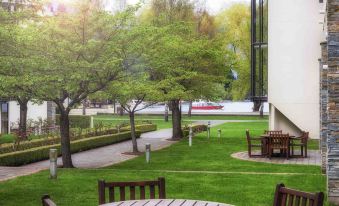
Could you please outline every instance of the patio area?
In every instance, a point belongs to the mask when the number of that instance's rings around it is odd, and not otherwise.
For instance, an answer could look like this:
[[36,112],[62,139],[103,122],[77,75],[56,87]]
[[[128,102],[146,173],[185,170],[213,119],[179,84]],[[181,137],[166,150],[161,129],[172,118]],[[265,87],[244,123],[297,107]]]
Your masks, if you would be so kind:
[[[258,157],[252,158],[254,157],[249,157],[248,152],[246,151],[234,153],[230,156],[237,159],[255,162],[260,162],[274,164],[284,164],[303,165],[315,165],[320,166],[321,164],[321,155],[319,151],[317,150],[310,150],[307,158],[300,157],[296,157],[288,159],[282,158],[272,158],[270,159],[266,157]],[[260,151],[253,151],[254,156],[255,155],[260,155]]]

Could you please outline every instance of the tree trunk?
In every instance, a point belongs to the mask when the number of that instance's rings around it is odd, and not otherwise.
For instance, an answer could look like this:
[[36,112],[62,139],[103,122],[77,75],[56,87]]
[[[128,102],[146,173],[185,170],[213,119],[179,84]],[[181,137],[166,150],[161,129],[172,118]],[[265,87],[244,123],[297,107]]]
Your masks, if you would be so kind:
[[85,98],[82,102],[83,107],[82,110],[82,115],[86,115],[86,105],[87,103]]
[[261,104],[261,101],[254,101],[253,104],[253,112],[258,112],[260,108]]
[[191,117],[192,115],[192,105],[193,101],[191,99],[189,102],[188,117]]
[[172,128],[173,134],[172,138],[173,140],[180,139],[183,137],[183,134],[181,126],[181,117],[180,104],[180,100],[171,100],[170,103],[171,108],[172,112]]
[[28,100],[25,99],[25,100],[18,101],[20,106],[20,111],[19,128],[19,138],[23,139],[27,139],[27,113],[28,109],[27,104],[28,104]]
[[135,116],[134,112],[129,112],[130,123],[131,135],[132,139],[133,153],[137,153],[139,152],[138,150],[137,141],[135,127]]
[[169,116],[169,111],[168,104],[165,104],[165,109],[164,118],[165,122],[168,122]]
[[60,125],[61,145],[61,149],[63,165],[64,168],[72,168],[74,167],[72,162],[71,153],[70,141],[69,126],[69,112],[68,110],[59,108],[60,110]]

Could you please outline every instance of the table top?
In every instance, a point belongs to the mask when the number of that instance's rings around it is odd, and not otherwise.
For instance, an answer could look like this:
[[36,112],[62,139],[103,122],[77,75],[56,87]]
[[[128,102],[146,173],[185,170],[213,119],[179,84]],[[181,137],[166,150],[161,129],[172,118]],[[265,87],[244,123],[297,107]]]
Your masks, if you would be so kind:
[[149,200],[133,200],[117,202],[104,204],[100,206],[233,206],[231,205],[222,203],[205,201],[195,200],[174,199],[173,199],[153,199]]

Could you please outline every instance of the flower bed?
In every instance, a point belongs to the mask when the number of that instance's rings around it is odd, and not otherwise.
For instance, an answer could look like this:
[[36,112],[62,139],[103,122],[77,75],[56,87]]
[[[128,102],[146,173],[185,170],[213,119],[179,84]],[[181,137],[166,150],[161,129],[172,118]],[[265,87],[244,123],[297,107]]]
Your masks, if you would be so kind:
[[[38,147],[26,150],[13,152],[0,155],[0,166],[18,166],[47,159],[49,158],[49,150],[53,148],[58,150],[58,155],[62,154],[60,153],[60,144],[55,144],[51,145]],[[74,153],[91,149],[108,145],[131,139],[131,132],[121,132],[123,133],[93,137],[77,140],[71,142],[71,152]],[[137,137],[140,137],[141,132],[137,130]]]
[[[207,125],[192,125],[192,129],[193,133],[199,133],[205,131],[207,131]],[[183,129],[183,133],[184,137],[188,137],[189,133],[189,127],[187,126],[186,125]]]
[[[26,150],[45,146],[59,144],[60,142],[60,137],[52,137],[50,138],[36,139],[29,141],[24,141],[22,142],[14,148],[14,144],[9,144],[5,146],[0,147],[0,154],[10,153],[13,152]],[[89,138],[91,137],[115,134],[117,133],[117,129],[105,129],[107,130],[98,131],[92,131],[83,133],[80,135],[71,135],[71,141],[72,141]],[[136,130],[138,130],[142,133],[151,131],[155,131],[158,127],[155,125],[150,124],[146,124],[144,125],[138,125],[136,126]],[[129,127],[123,127],[125,128],[121,128],[120,132],[130,131]]]

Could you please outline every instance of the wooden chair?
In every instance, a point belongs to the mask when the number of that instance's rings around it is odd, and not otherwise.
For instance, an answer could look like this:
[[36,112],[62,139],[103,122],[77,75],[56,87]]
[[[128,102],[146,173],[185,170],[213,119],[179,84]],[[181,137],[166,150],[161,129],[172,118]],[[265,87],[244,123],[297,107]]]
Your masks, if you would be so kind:
[[286,159],[290,158],[289,157],[290,149],[289,145],[290,141],[290,137],[289,134],[272,134],[271,136],[270,134],[268,146],[269,158],[271,158],[273,153],[274,149],[279,149],[281,153],[285,153],[286,155]]
[[115,199],[115,191],[119,188],[120,201],[125,201],[126,197],[125,188],[129,186],[129,192],[130,200],[134,200],[137,199],[136,196],[136,187],[140,187],[140,195],[139,199],[145,199],[145,187],[149,186],[150,190],[150,199],[155,199],[155,186],[156,188],[157,186],[159,195],[158,196],[159,199],[164,199],[166,198],[165,189],[165,178],[159,176],[158,180],[151,181],[131,182],[105,182],[105,180],[99,180],[98,182],[99,204],[105,204],[106,203],[106,199],[105,188],[108,188],[109,203],[117,201]]
[[282,130],[265,130],[264,133],[270,135],[278,134],[282,134]]
[[288,188],[285,187],[284,184],[277,184],[275,194],[273,206],[323,206],[324,197],[324,193],[322,192],[316,193],[312,193],[304,192]]
[[41,199],[42,201],[42,206],[56,206],[56,205],[51,199],[49,195],[43,195]]
[[290,146],[292,151],[292,156],[294,156],[294,147],[300,147],[300,156],[306,158],[307,156],[307,145],[309,137],[309,132],[305,132],[303,131],[301,136],[297,138],[292,138],[290,142]]
[[[246,131],[246,135],[248,147],[248,153],[249,157],[262,157],[265,153],[266,142],[264,138],[255,138],[251,137],[248,128]],[[260,148],[261,150],[261,155],[252,155],[252,150],[253,146],[255,148]],[[253,141],[256,141],[256,143],[253,143]]]

